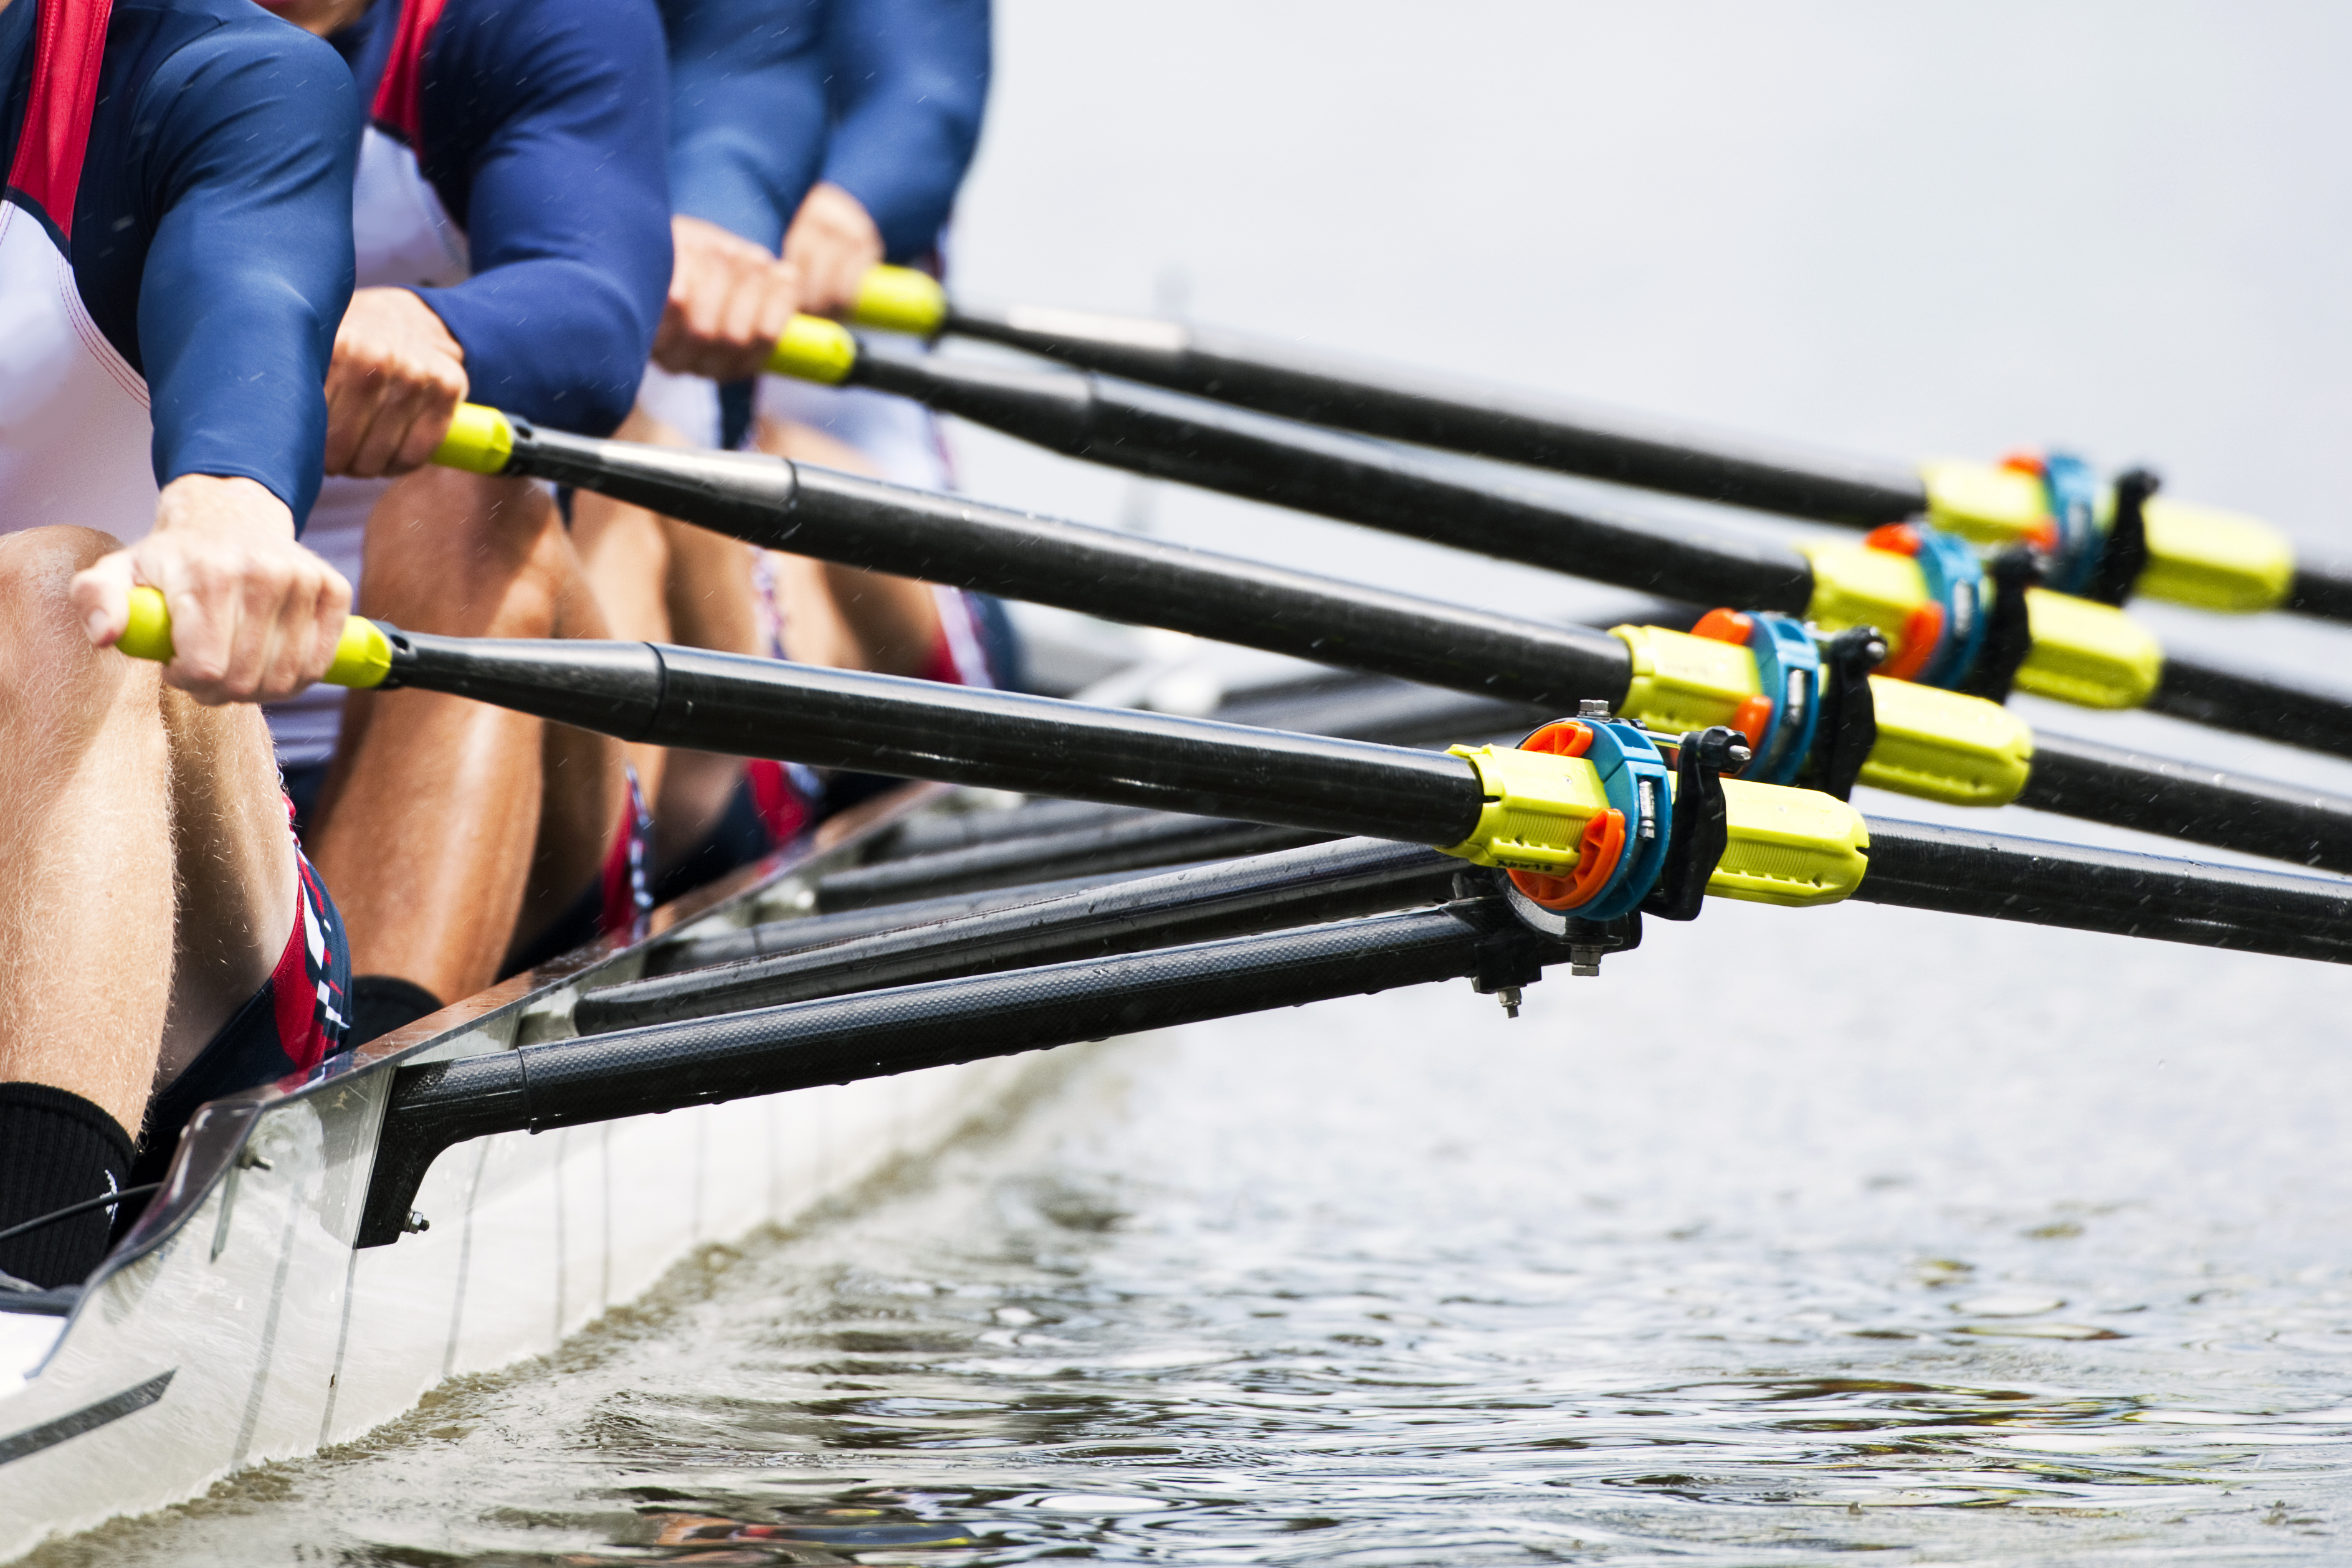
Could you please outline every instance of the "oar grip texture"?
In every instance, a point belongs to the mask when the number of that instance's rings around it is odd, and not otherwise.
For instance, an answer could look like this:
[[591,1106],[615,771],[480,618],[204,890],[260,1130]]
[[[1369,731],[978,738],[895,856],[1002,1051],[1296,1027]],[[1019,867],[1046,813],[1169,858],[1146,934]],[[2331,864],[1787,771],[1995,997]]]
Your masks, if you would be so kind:
[[[385,631],[374,622],[357,616],[348,617],[331,661],[321,679],[328,684],[360,689],[373,688],[384,683],[391,667],[392,649]],[[174,657],[171,619],[163,594],[153,587],[135,586],[131,592],[128,628],[115,644],[118,651],[133,657],[167,664]]]
[[[1841,902],[1858,888],[1867,869],[1868,833],[1860,813],[1824,792],[1724,779],[1728,841],[1706,889],[1712,895],[1790,907]],[[1442,852],[1477,864],[1574,880],[1586,855],[1600,847],[1589,843],[1588,827],[1610,808],[1599,768],[1587,758],[1490,746],[1474,748],[1458,746],[1450,749],[1471,766],[1481,782],[1482,815],[1469,837]]]
[[515,432],[504,413],[486,405],[461,402],[446,436],[432,456],[433,463],[482,475],[503,474],[512,456]]
[[826,385],[838,385],[847,380],[857,361],[857,343],[854,336],[838,322],[813,316],[796,315],[778,341],[767,366],[772,372]]
[[849,319],[856,325],[873,329],[905,333],[927,338],[937,335],[945,325],[949,306],[943,287],[934,277],[912,268],[883,266],[871,268],[862,279]]

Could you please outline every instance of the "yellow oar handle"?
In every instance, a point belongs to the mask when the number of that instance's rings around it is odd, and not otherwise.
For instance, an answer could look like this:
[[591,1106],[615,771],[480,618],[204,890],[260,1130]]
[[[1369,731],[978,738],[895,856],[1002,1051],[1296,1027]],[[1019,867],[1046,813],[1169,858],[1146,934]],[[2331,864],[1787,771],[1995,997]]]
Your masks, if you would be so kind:
[[[935,278],[913,269],[885,266],[867,271],[847,319],[855,326],[927,337],[936,335],[947,322],[948,304],[944,290]],[[856,341],[843,324],[819,317],[797,315],[779,340],[768,366],[772,372],[828,385],[838,385],[848,378],[856,360]]]
[[[382,628],[370,620],[353,615],[347,620],[332,661],[321,679],[328,684],[363,689],[381,685],[391,669],[391,646]],[[115,645],[121,653],[159,663],[169,663],[174,655],[170,614],[163,593],[152,587],[136,586],[131,591],[129,626]]]
[[854,324],[866,328],[928,337],[936,335],[947,322],[948,300],[940,283],[927,274],[906,267],[886,266],[872,267],[864,277],[848,318]]
[[498,475],[504,471],[512,456],[514,439],[512,427],[504,413],[486,405],[467,402],[459,404],[446,435],[432,455],[433,463],[478,474]]
[[824,318],[801,315],[794,317],[772,353],[767,368],[774,373],[827,385],[838,385],[848,378],[857,359],[857,340],[844,325]]

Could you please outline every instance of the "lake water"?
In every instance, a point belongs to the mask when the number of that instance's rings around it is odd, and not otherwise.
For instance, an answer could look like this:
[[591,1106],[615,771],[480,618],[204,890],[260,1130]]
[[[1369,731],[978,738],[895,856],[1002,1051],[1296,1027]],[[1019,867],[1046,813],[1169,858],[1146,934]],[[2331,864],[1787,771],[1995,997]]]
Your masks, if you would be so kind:
[[[2340,1561],[2352,1512],[2351,974],[2338,968],[1862,906],[1801,913],[1721,904],[1585,980],[1548,979],[1515,1023],[1461,985],[1335,1004],[1069,1052],[992,1127],[795,1231],[716,1251],[547,1364],[462,1384],[361,1445],[229,1482],[205,1502],[49,1547],[40,1563],[1002,1562],[1740,1563]],[[1893,455],[2068,440],[2105,463],[2154,458],[2182,493],[2257,509],[2340,559],[2351,361],[2352,105],[2339,87],[2352,16],[2330,7],[1730,5],[1120,5],[1004,0],[996,116],[960,225],[957,281],[974,296],[1133,311],[1172,307],[1217,324],[1789,438]],[[1540,614],[1589,601],[1561,580],[1092,472],[959,431],[965,481],[977,495]],[[2352,768],[2152,719],[2029,706],[2033,722],[2352,792]],[[2153,614],[2178,642],[2336,677],[2352,637]],[[2012,810],[2010,831],[2129,841]]]

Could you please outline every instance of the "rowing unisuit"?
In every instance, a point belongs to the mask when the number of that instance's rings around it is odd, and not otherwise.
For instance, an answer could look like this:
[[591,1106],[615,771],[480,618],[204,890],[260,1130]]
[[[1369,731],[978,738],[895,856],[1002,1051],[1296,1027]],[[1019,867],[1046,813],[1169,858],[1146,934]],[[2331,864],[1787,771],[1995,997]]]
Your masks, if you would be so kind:
[[[319,478],[289,455],[319,441],[324,415],[316,394],[333,322],[320,320],[320,301],[336,293],[340,250],[291,219],[320,197],[310,158],[267,155],[263,139],[296,134],[295,118],[320,83],[255,96],[241,57],[264,24],[236,0],[114,4],[115,44],[100,53],[110,16],[106,0],[20,0],[0,14],[0,64],[10,71],[7,197],[0,226],[0,530],[72,522],[135,540],[152,527],[158,485],[184,473],[238,473],[263,482],[303,517]],[[219,231],[234,227],[268,238],[278,265],[253,274],[202,266],[200,253]],[[207,137],[251,137],[257,147],[234,167],[185,165]],[[216,411],[231,402],[262,427],[230,431]],[[162,181],[175,183],[168,208],[146,199]],[[170,389],[151,415],[150,381]],[[299,140],[318,145],[322,127],[303,124]],[[150,110],[142,122],[127,111],[133,101]],[[101,89],[112,110],[93,114]]]
[[[321,380],[349,287],[350,242],[343,204],[356,143],[350,90],[330,52],[237,0],[16,0],[0,12],[7,193],[0,213],[0,576],[9,601],[1,637],[15,680],[46,689],[47,713],[0,716],[11,768],[0,776],[0,849],[12,872],[0,936],[0,1227],[126,1184],[142,1166],[167,1160],[192,1103],[316,1065],[341,1033],[345,961],[340,918],[281,826],[266,827],[276,787],[251,710],[202,710],[168,692],[161,705],[78,706],[154,685],[117,655],[56,634],[69,577],[109,548],[82,528],[134,545],[154,532],[163,498],[215,480],[252,480],[265,492],[228,491],[233,529],[255,515],[300,518],[315,493],[324,421]],[[0,1273],[41,1285],[76,1279],[101,1251],[110,1217],[100,1211],[0,1246]],[[207,918],[259,893],[292,913],[291,930],[174,930],[174,875],[180,909]],[[212,858],[157,862],[198,841],[173,818],[211,813]],[[184,531],[144,548],[180,551]]]
[[[547,487],[426,465],[461,395],[490,400],[551,428],[605,434],[629,411],[669,272],[662,37],[650,0],[266,0],[337,48],[371,110],[352,213],[359,281],[329,371],[328,481],[311,536],[355,584],[362,612],[418,632],[523,638],[600,636],[605,632]],[[336,886],[352,932],[355,1024],[363,1035],[397,1027],[550,952],[635,926],[651,908],[643,873],[648,823],[615,743],[421,692],[341,695],[320,687],[272,711],[273,727],[311,852]]]
[[[549,0],[374,0],[356,24],[331,37],[371,103],[352,203],[358,286],[414,287],[464,347],[472,396],[561,430],[608,434],[627,413],[669,263],[656,227],[632,216],[662,202],[661,166],[641,151],[660,137],[660,105],[613,91],[609,62],[646,48],[644,18],[633,5],[583,6]],[[358,588],[367,517],[392,481],[332,477],[322,486],[307,539]],[[323,685],[270,709],[271,729],[289,771],[321,769],[334,753],[344,694]]]

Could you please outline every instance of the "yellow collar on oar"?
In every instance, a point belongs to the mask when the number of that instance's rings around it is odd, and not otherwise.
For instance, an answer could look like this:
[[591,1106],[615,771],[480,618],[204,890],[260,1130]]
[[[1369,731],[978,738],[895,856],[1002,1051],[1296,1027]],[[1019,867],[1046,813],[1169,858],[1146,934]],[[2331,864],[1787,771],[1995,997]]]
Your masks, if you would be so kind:
[[[1818,790],[1722,779],[1727,810],[1727,846],[1706,888],[1712,896],[1790,906],[1808,906],[1840,902],[1860,886],[1867,869],[1868,831],[1864,820],[1851,806]],[[1520,868],[1549,874],[1571,874],[1582,858],[1585,826],[1608,802],[1595,765],[1585,759],[1507,747],[1451,747],[1479,777],[1485,809],[1469,839],[1440,852],[1477,864]]]
[[[347,620],[333,658],[321,679],[326,683],[362,690],[380,685],[389,674],[392,650],[384,630],[374,622],[353,615]],[[174,657],[170,613],[161,591],[140,585],[131,591],[129,626],[115,645],[120,653],[166,664]]]

